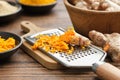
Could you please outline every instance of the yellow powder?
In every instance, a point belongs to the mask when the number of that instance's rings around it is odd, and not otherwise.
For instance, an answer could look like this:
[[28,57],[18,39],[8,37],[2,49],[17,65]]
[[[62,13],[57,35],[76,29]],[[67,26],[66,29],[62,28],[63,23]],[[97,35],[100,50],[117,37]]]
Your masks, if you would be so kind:
[[56,1],[57,0],[20,0],[20,3],[28,5],[43,5],[52,3]]
[[18,8],[9,4],[8,2],[0,0],[0,16],[6,15],[16,12]]

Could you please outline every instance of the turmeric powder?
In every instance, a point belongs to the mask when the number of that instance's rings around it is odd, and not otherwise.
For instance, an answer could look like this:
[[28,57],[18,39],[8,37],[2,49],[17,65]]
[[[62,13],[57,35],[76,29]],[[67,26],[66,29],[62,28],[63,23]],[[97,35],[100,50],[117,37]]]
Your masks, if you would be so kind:
[[56,1],[57,0],[20,0],[20,3],[28,5],[43,5],[52,3]]
[[15,39],[10,37],[11,38],[5,39],[0,37],[0,52],[3,52],[11,49],[15,47]]

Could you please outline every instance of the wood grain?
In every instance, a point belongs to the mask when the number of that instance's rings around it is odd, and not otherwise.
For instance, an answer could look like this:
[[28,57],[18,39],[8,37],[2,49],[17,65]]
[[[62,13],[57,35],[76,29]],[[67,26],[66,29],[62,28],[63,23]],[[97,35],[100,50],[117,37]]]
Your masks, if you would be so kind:
[[[49,70],[47,69],[37,62],[32,58],[25,53],[25,52],[20,49],[8,60],[8,61],[0,63],[0,80],[100,80],[91,70],[85,69],[73,70],[69,69],[61,70]],[[58,0],[58,2],[57,4],[50,13],[41,15],[33,15],[22,13],[15,21],[8,23],[2,24],[1,22],[0,27],[0,31],[6,31],[15,33],[22,36],[23,35],[24,35],[20,26],[21,21],[27,20],[32,22],[38,26],[39,27],[45,30],[48,29],[50,29],[60,27],[66,28],[68,26],[72,25],[68,14],[66,10],[62,0]],[[119,68],[120,68],[120,63],[111,63],[114,65]]]
[[100,65],[98,64],[99,65],[96,70],[95,73],[101,78],[105,80],[120,80],[120,70],[112,65],[108,63],[104,63]]
[[42,29],[36,26],[36,25],[29,21],[24,21],[22,22],[21,23],[21,27],[24,32],[26,32],[26,34],[22,36],[23,41],[23,45],[21,46],[22,50],[23,50],[36,60],[41,64],[48,69],[60,69],[65,68],[63,66],[54,60],[43,52],[42,52],[39,50],[32,50],[31,46],[33,46],[26,42],[27,41],[23,38],[31,35],[32,35],[38,32],[42,31]]

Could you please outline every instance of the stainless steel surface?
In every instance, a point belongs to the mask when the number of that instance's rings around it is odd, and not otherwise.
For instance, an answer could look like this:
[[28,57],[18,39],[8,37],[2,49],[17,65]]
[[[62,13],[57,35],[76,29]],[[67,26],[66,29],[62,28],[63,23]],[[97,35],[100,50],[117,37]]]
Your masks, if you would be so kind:
[[[51,57],[53,58],[65,66],[71,68],[80,68],[91,67],[93,63],[100,62],[98,61],[103,61],[105,59],[106,55],[106,53],[104,51],[97,47],[93,45],[88,46],[85,50],[80,49],[79,47],[75,47],[75,51],[71,54],[70,55],[66,53],[63,53],[59,52],[53,53],[45,51],[45,49],[41,48],[39,48],[39,49],[47,54]],[[41,32],[25,37],[26,40],[32,44],[35,44],[33,43],[37,40],[36,39],[35,37],[41,34],[49,35],[53,35],[54,34],[59,36],[60,35],[64,33],[63,30],[59,29],[53,29],[49,30]]]

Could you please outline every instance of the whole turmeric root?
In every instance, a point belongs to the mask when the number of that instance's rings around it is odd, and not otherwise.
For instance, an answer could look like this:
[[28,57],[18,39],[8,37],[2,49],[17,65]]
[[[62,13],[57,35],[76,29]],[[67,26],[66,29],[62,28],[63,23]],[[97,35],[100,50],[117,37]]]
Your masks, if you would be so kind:
[[108,40],[104,35],[104,34],[101,33],[94,30],[93,30],[89,32],[89,36],[92,41],[93,41],[95,45],[102,47],[104,47]]
[[114,62],[120,62],[120,34],[118,33],[107,34],[103,34],[94,30],[89,32],[89,36],[90,38],[93,42],[94,43],[98,46],[103,47],[101,48],[106,48],[107,47],[106,51],[108,52],[108,56],[109,54],[111,58]]
[[120,62],[120,34],[118,33],[113,33],[111,34],[105,34],[105,35],[109,41],[110,47],[108,51],[108,54],[109,52],[111,57],[112,55],[112,60],[116,62]]

